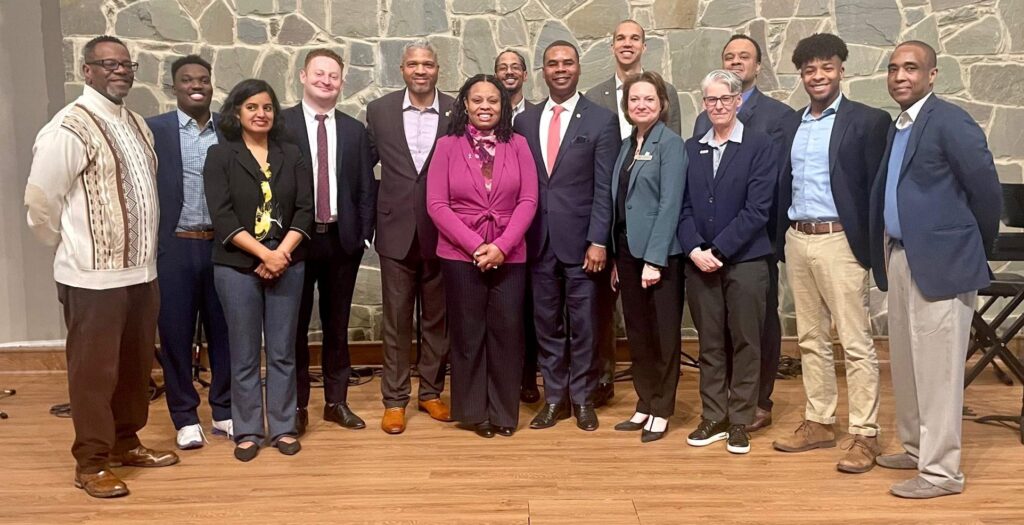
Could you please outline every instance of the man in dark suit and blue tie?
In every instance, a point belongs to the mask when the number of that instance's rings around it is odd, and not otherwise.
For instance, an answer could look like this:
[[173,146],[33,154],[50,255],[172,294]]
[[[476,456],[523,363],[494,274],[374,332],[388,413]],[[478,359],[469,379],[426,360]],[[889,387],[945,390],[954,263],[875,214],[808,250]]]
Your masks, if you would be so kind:
[[890,492],[899,497],[921,499],[962,493],[965,479],[960,467],[964,369],[977,291],[991,284],[986,254],[990,252],[998,232],[1001,209],[1001,192],[997,172],[982,129],[966,111],[933,95],[932,90],[937,73],[935,49],[921,41],[907,41],[896,47],[888,63],[888,91],[903,111],[889,131],[886,151],[872,190],[870,223],[872,268],[880,290],[888,290],[888,315],[893,391],[896,404],[896,425],[904,452],[877,457],[879,466],[919,471],[917,476],[891,486]]
[[[742,80],[742,102],[737,116],[746,128],[767,134],[775,147],[781,172],[785,153],[783,122],[794,112],[790,106],[762,93],[755,85],[761,69],[762,51],[757,41],[747,35],[734,34],[722,50],[722,68],[736,74]],[[754,422],[747,427],[748,432],[754,432],[772,424],[772,395],[781,353],[782,332],[778,311],[778,290],[779,271],[778,258],[775,253],[776,239],[776,211],[778,204],[777,192],[773,195],[772,210],[769,215],[768,234],[774,251],[768,258],[769,279],[764,328],[761,341],[760,369],[757,404]],[[694,123],[693,137],[702,137],[711,129],[712,125],[706,110],[700,113]]]
[[581,429],[596,430],[598,423],[591,396],[597,383],[596,354],[594,334],[597,317],[596,286],[609,286],[595,276],[606,266],[606,247],[610,237],[611,205],[610,189],[611,173],[620,145],[617,116],[586,99],[577,90],[580,73],[578,50],[569,42],[555,41],[544,50],[543,75],[551,95],[544,104],[528,110],[516,119],[515,130],[526,137],[536,161],[539,179],[539,202],[536,216],[527,235],[536,328],[539,345],[538,360],[544,380],[545,405],[531,423],[531,428],[547,428],[570,416],[570,404]]
[[207,343],[211,375],[209,398],[213,417],[212,432],[231,436],[233,432],[230,389],[231,374],[227,327],[223,311],[214,286],[212,261],[213,229],[204,191],[203,169],[208,148],[220,140],[218,115],[210,111],[213,90],[210,64],[197,55],[189,55],[172,62],[172,90],[177,100],[177,110],[146,119],[153,134],[158,162],[157,180],[160,208],[157,266],[161,300],[158,325],[161,347],[158,357],[163,369],[168,409],[177,432],[176,444],[181,450],[203,447],[205,436],[196,411],[201,400],[193,384],[193,344],[198,318]]
[[357,274],[363,253],[373,236],[375,192],[368,137],[365,126],[355,119],[335,109],[343,84],[343,60],[334,51],[320,48],[308,53],[299,74],[303,89],[303,98],[299,104],[282,112],[290,137],[299,147],[305,160],[312,167],[315,225],[308,244],[304,282],[296,335],[297,405],[296,430],[301,436],[307,428],[310,391],[308,329],[312,314],[314,287],[319,290],[319,309],[322,332],[321,362],[325,401],[323,419],[350,429],[363,429],[366,423],[347,406],[347,390],[352,368],[348,346],[348,324]]

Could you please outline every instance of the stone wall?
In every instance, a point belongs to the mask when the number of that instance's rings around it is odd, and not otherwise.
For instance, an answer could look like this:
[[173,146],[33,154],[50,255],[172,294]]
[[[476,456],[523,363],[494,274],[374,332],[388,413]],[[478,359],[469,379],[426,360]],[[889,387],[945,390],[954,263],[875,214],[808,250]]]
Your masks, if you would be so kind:
[[[402,45],[414,37],[428,37],[440,54],[442,90],[453,91],[470,75],[490,71],[496,52],[509,46],[522,51],[533,64],[527,92],[530,99],[541,99],[544,85],[536,66],[545,45],[558,38],[576,42],[581,49],[583,90],[613,74],[609,34],[620,19],[634,18],[648,29],[648,49],[644,57],[644,68],[661,71],[680,91],[685,130],[689,128],[697,112],[698,82],[707,71],[720,65],[719,52],[730,35],[738,31],[752,35],[766,51],[759,87],[798,108],[807,102],[790,56],[798,40],[818,31],[836,32],[849,44],[851,54],[846,66],[845,92],[854,99],[892,111],[896,109],[885,88],[885,67],[889,50],[902,39],[926,40],[940,51],[937,92],[965,107],[987,132],[1003,181],[1024,182],[1024,23],[1024,0],[359,0],[61,0],[67,99],[81,93],[81,46],[92,36],[107,32],[124,38],[141,66],[129,101],[134,108],[147,115],[172,109],[169,65],[179,54],[198,53],[213,63],[217,106],[237,80],[256,75],[270,82],[285,102],[298,101],[301,91],[296,72],[309,49],[326,45],[340,52],[347,63],[342,110],[360,117],[367,102],[403,85],[398,67]],[[360,276],[351,323],[353,340],[379,338],[380,303],[379,274],[375,257],[367,256]],[[876,331],[884,333],[884,295],[874,290],[870,301]],[[783,302],[785,333],[796,332],[789,294]]]

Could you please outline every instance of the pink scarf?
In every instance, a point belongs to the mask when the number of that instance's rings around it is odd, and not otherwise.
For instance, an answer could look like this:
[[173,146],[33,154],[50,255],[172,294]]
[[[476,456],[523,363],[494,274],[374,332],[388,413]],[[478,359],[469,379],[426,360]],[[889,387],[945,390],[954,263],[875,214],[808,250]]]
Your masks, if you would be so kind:
[[488,191],[491,189],[493,165],[497,142],[497,138],[493,130],[485,131],[480,130],[471,124],[467,124],[466,130],[468,139],[470,146],[474,153],[473,158],[480,163],[481,172],[484,178],[486,187]]

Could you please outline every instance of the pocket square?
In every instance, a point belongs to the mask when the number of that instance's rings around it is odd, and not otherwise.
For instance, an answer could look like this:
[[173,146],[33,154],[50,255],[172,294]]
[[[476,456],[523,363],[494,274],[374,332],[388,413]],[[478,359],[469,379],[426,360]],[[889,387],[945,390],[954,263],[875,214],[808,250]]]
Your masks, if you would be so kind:
[[574,144],[578,144],[587,143],[589,142],[589,138],[585,135],[579,135],[575,137],[574,137],[571,143]]

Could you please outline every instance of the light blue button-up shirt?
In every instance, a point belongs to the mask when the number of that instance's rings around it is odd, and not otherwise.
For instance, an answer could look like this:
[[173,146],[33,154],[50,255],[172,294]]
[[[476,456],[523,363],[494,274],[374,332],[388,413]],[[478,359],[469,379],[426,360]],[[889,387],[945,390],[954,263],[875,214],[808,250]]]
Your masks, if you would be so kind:
[[178,109],[179,134],[182,166],[183,188],[183,203],[176,231],[201,231],[212,230],[212,222],[206,200],[202,173],[208,148],[219,142],[213,124],[212,116],[201,131],[194,119]]
[[810,115],[810,106],[805,110],[791,149],[791,161],[793,177],[792,192],[792,203],[788,211],[788,219],[796,221],[835,221],[839,218],[832,192],[829,167],[829,151],[831,135],[839,105],[844,97],[840,94],[832,104],[817,118]]

